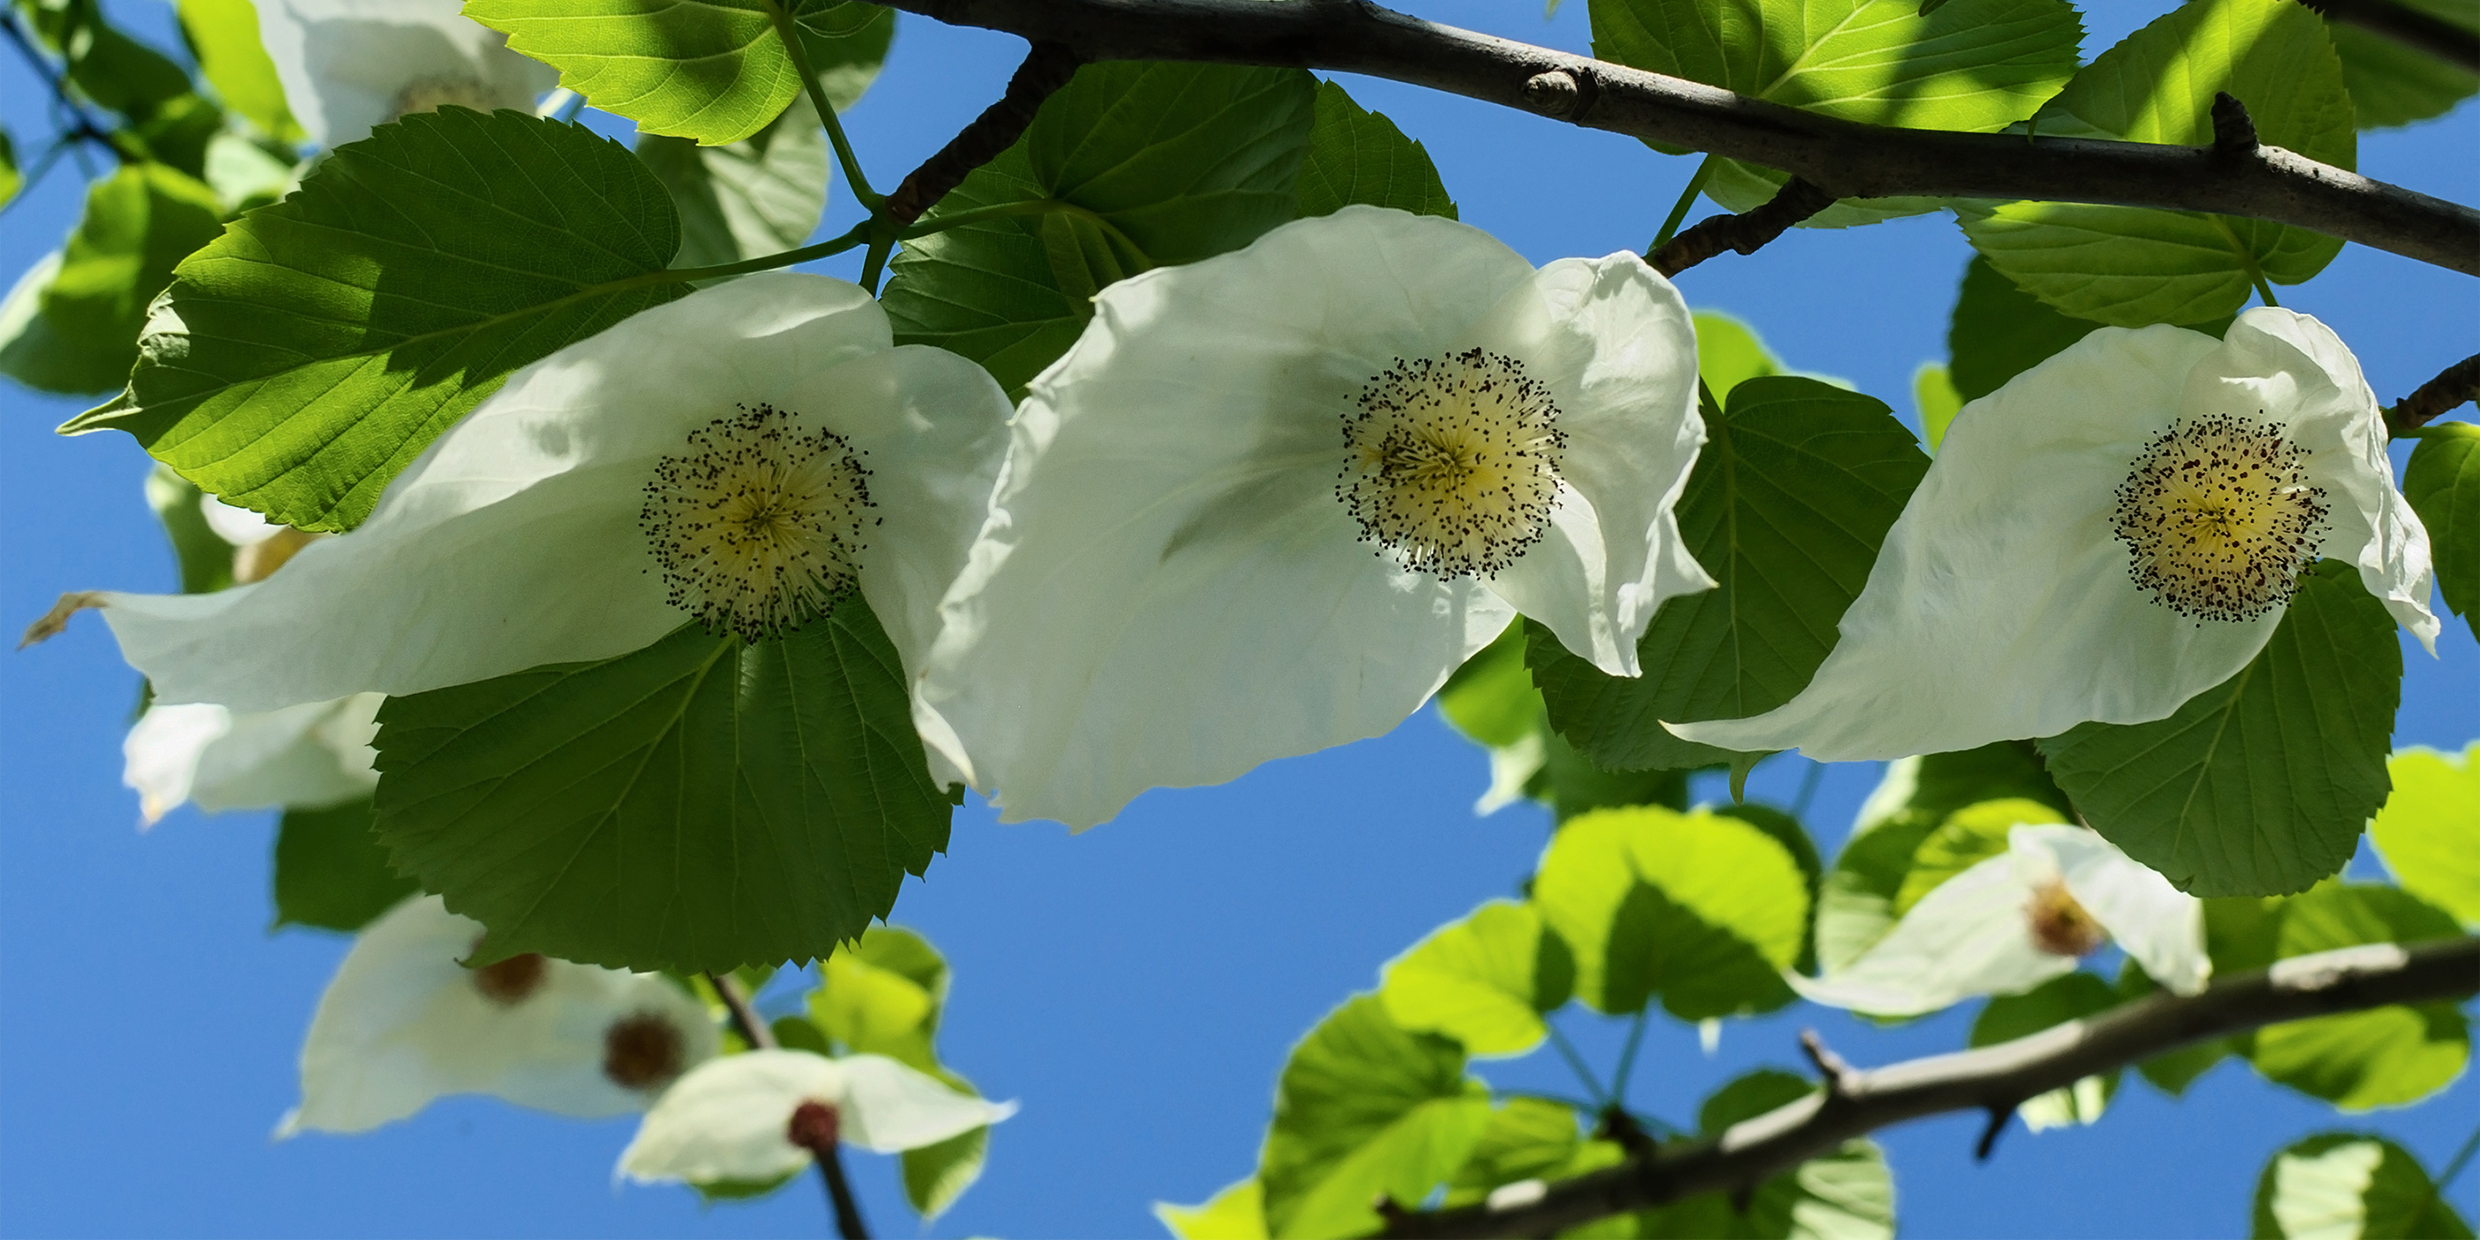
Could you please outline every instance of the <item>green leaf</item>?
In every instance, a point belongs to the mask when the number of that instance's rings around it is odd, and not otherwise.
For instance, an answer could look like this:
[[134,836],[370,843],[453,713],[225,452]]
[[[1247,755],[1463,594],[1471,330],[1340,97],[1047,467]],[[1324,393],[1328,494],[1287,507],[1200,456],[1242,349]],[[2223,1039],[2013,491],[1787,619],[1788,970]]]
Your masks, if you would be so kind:
[[[1917,0],[1595,0],[1590,4],[1595,56],[1654,72],[1699,81],[1750,96],[1862,123],[1930,129],[1994,132],[2030,116],[2074,73],[2082,32],[2076,10],[2060,0],[1955,0],[1926,10]],[[1718,159],[1705,194],[1731,211],[1746,211],[1764,202],[1786,177],[1781,173]],[[1808,227],[1841,227],[1935,208],[1934,199],[1895,199],[1837,206],[1805,222]]]
[[[2399,1005],[2268,1026],[2241,1040],[2243,1051],[2264,1077],[2351,1111],[2409,1104],[2445,1087],[2461,1073],[2469,1057],[2469,1030],[2464,1016],[2452,1002]],[[2277,960],[2371,943],[2407,943],[2461,936],[2451,916],[2399,889],[2382,885],[2329,882],[2280,904],[2274,942]]]
[[2067,348],[2101,325],[2095,321],[2067,316],[2020,289],[1984,257],[1976,255],[1966,267],[1947,335],[1952,380],[1956,393],[1967,402],[1995,392],[2013,377]]
[[1899,919],[1936,887],[1982,861],[2008,852],[2011,829],[2016,825],[2054,823],[2068,817],[2037,801],[2017,797],[1978,803],[1954,811],[1920,842],[1894,899],[1892,914]]
[[1528,658],[1556,730],[1596,763],[1614,769],[1691,767],[1728,759],[1726,752],[1676,738],[1660,724],[1756,715],[1783,704],[1805,686],[1836,641],[1838,621],[1865,583],[1883,538],[1928,467],[1912,435],[1881,402],[1810,379],[1763,376],[1734,387],[1724,416],[1707,418],[1709,436],[1675,511],[1687,546],[1720,586],[1664,602],[1639,644],[1644,677],[1613,678],[1571,653],[1542,627],[1529,622]]
[[390,699],[380,713],[378,830],[396,865],[490,930],[477,951],[484,962],[529,950],[608,967],[693,972],[827,956],[891,909],[905,875],[919,875],[947,842],[951,803],[929,779],[896,654],[858,594],[791,635],[749,645],[687,626],[642,651],[602,662],[556,665],[473,684]]
[[1700,310],[1693,312],[1692,321],[1697,345],[1699,376],[1709,391],[1724,398],[1746,380],[1785,373],[1783,364],[1749,324],[1719,311]]
[[1624,1152],[1613,1142],[1587,1139],[1580,1131],[1577,1113],[1568,1103],[1517,1094],[1507,1098],[1493,1113],[1470,1157],[1451,1182],[1444,1203],[1452,1207],[1482,1200],[1494,1189],[1518,1181],[1563,1179],[1624,1161]]
[[1152,1211],[1165,1228],[1181,1240],[1268,1240],[1261,1183],[1253,1176],[1225,1188],[1206,1203],[1196,1206],[1181,1206],[1157,1201]]
[[[986,1125],[930,1145],[904,1151],[900,1158],[903,1183],[908,1203],[927,1223],[945,1212],[979,1178],[987,1160],[990,1130]],[[973,1094],[969,1087],[957,1086],[962,1093]]]
[[2471,1240],[2472,1230],[2444,1199],[2442,1188],[2407,1150],[2380,1135],[2329,1131],[2294,1142],[2267,1161],[2254,1193],[2251,1236],[2257,1240],[2351,1237],[2355,1240]]
[[1490,1120],[1487,1088],[1464,1073],[1464,1053],[1449,1039],[1406,1031],[1390,1021],[1378,996],[1366,994],[1350,999],[1312,1030],[1294,1050],[1279,1080],[1275,1111],[1258,1169],[1268,1231],[1277,1237],[1365,1234],[1382,1223],[1372,1206],[1381,1193],[1400,1203],[1418,1203],[1463,1166]]
[[2370,832],[2389,869],[2403,888],[2471,925],[2480,924],[2480,742],[2474,742],[2459,757],[2417,747],[2399,752],[2387,763],[2393,790],[2371,824]]
[[466,0],[465,16],[508,35],[509,48],[560,69],[560,83],[601,110],[635,120],[643,133],[689,138],[712,146],[745,140],[779,116],[802,89],[799,73],[774,27],[775,0]]
[[22,186],[23,180],[15,154],[14,145],[5,128],[0,128],[0,205],[4,205],[13,199]]
[[1423,144],[1405,136],[1385,114],[1363,109],[1336,82],[1320,81],[1316,91],[1313,126],[1299,175],[1297,216],[1304,218],[1326,215],[1348,204],[1367,204],[1457,219],[1457,210]]
[[2297,892],[2340,870],[2355,851],[2361,828],[2388,796],[2385,760],[2399,698],[2402,663],[2391,616],[2362,586],[2353,565],[2326,559],[2304,576],[2299,591],[2264,649],[2233,678],[2194,697],[2166,719],[2139,725],[2088,723],[2038,743],[2052,775],[2092,826],[2131,857],[2159,871],[2180,889],[2203,897]]
[[29,270],[0,308],[0,370],[30,387],[53,392],[86,393],[110,390],[127,380],[151,300],[173,279],[177,263],[219,237],[221,204],[212,190],[185,174],[160,163],[127,164],[90,187],[83,216],[61,253]]
[[280,80],[261,42],[258,18],[251,0],[176,0],[178,18],[202,73],[227,108],[249,121],[265,137],[288,146],[302,143],[307,137],[288,109]]
[[[2397,126],[2441,115],[2480,89],[2480,74],[2412,48],[2391,38],[2345,22],[2328,19],[2326,28],[2340,60],[2343,77],[2353,101],[2358,125],[2362,129]],[[2392,2],[2480,35],[2480,4],[2472,0],[2392,0]]]
[[822,966],[822,985],[808,1000],[812,1019],[831,1040],[850,1052],[885,1055],[932,1075],[941,1072],[932,1046],[947,986],[947,968],[934,949],[912,931],[886,926],[871,926],[857,942],[839,946]]
[[177,62],[121,32],[106,19],[101,5],[90,0],[46,0],[35,4],[23,1],[17,6],[42,41],[65,60],[71,82],[92,102],[140,122],[154,115],[163,107],[191,92],[190,78]]
[[678,245],[678,223],[662,184],[627,150],[580,127],[526,116],[448,108],[409,117],[337,150],[286,200],[251,213],[178,268],[166,301],[149,317],[138,364],[122,397],[69,423],[63,430],[126,429],[155,456],[213,493],[306,530],[347,530],[368,514],[387,481],[516,369],[688,289],[662,272]]
[[2413,448],[2401,487],[2428,532],[2432,544],[2439,596],[2452,613],[2462,616],[2475,635],[2480,635],[2480,426],[2469,422],[2431,425]]
[[[1727,1237],[1739,1240],[1891,1240],[1894,1233],[1893,1182],[1880,1149],[1867,1140],[1853,1140],[1786,1173],[1770,1177],[1742,1198],[1719,1192],[1702,1194],[1639,1215],[1634,1236],[1691,1240]],[[1700,1136],[1716,1139],[1732,1125],[1761,1115],[1816,1091],[1813,1081],[1775,1069],[1758,1069],[1726,1083],[1700,1106]]]
[[[2211,105],[2216,92],[2228,92],[2245,103],[2263,141],[2348,170],[2356,159],[2353,113],[2339,62],[2316,14],[2289,0],[2194,0],[2153,21],[2084,67],[2031,123],[2042,136],[2101,138],[2195,146],[2212,144]],[[2293,285],[2314,276],[2340,251],[2340,240],[2279,224],[2197,213],[2065,203],[1958,206],[1965,234],[1998,271],[2050,305],[2073,316],[2124,326],[2205,321],[2235,312],[2245,303],[2257,278]]]
[[1539,725],[1540,703],[1524,660],[1524,641],[1521,623],[1515,623],[1458,668],[1434,697],[1442,715],[1459,731],[1479,745],[1496,748],[1513,745],[1534,734]]
[[1686,1021],[1771,1010],[1792,1000],[1779,974],[1798,960],[1806,933],[1807,884],[1789,850],[1765,831],[1732,817],[1639,807],[1589,812],[1568,821],[1553,839],[1535,877],[1531,898],[1546,924],[1567,942],[1575,962],[1575,995],[1598,1010],[1616,1015],[1634,1012],[1656,994],[1670,1013]]
[[851,108],[875,80],[889,52],[896,29],[897,11],[865,0],[795,0],[795,16],[809,64],[831,106],[839,113]]
[[[2034,1034],[2070,1021],[2089,1017],[2119,1005],[2124,997],[2107,982],[2092,973],[2076,972],[2054,978],[2025,993],[1993,997],[1975,1019],[1966,1044],[1973,1047],[1989,1046]],[[2017,1113],[2032,1131],[2097,1122],[2116,1090],[2121,1073],[2113,1070],[2031,1098],[2017,1105]]]
[[798,99],[773,123],[745,140],[721,146],[701,146],[685,138],[646,135],[638,139],[637,153],[669,192],[680,222],[681,244],[670,265],[677,268],[719,266],[797,248],[816,230],[827,202],[830,152],[814,110],[806,99]]
[[386,852],[372,832],[373,806],[366,798],[323,809],[287,809],[281,817],[275,846],[272,884],[277,926],[302,925],[353,933],[420,889],[414,881],[395,872],[388,864]]
[[1309,148],[1316,94],[1314,79],[1301,70],[1141,62],[1086,64],[1067,86],[1047,99],[1019,142],[971,174],[926,217],[925,224],[970,209],[1048,203],[1050,209],[963,226],[908,242],[893,264],[883,300],[900,342],[938,345],[982,363],[1013,395],[1073,342],[1092,312],[1087,295],[1106,281],[1089,276],[1065,282],[1056,273],[1043,228],[1052,215],[1065,215],[1109,240],[1126,271],[1194,261],[1240,247],[1293,216],[1303,155]]
[[1948,367],[1925,362],[1916,369],[1914,377],[1914,401],[1924,443],[1933,452],[1965,400],[1953,381]]
[[234,548],[213,531],[201,508],[203,491],[159,464],[149,474],[145,486],[147,501],[163,526],[173,550],[183,593],[208,593],[234,585]]
[[1532,906],[1492,900],[1463,920],[1442,927],[1385,967],[1379,995],[1391,1020],[1405,1030],[1441,1034],[1459,1042],[1469,1054],[1491,1056],[1523,1054],[1540,1044],[1547,1032],[1540,1015],[1565,1004],[1573,990],[1574,965],[1564,942],[1546,927]]

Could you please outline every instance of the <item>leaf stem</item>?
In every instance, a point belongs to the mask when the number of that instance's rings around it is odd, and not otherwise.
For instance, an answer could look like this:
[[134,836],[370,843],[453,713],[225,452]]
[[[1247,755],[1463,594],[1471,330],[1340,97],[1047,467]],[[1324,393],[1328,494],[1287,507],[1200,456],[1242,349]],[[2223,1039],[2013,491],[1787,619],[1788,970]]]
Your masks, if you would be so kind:
[[892,235],[883,232],[874,234],[870,240],[859,282],[862,287],[875,297],[879,290],[879,280],[893,248],[894,239]]
[[863,221],[837,237],[811,245],[727,264],[708,267],[668,269],[636,280],[640,283],[690,282],[775,269],[842,253],[869,240],[872,221]]
[[1793,817],[1798,818],[1805,814],[1820,784],[1825,768],[1824,764],[1811,760],[1790,811]]
[[826,97],[810,62],[805,46],[789,9],[781,0],[772,0],[768,5],[769,15],[802,81],[804,88],[833,147],[848,184],[857,201],[875,217],[882,212],[884,197],[872,188],[830,102]]
[[[846,1240],[868,1240],[868,1234],[840,1159],[840,1147],[831,1121],[819,1139],[808,1145],[816,1160],[840,1234]],[[708,971],[704,976],[725,1008],[732,1026],[751,1050],[778,1050],[778,1043],[768,1025],[755,1008],[752,998],[732,974]],[[796,1118],[794,1131],[799,1132],[799,1122]]]
[[1613,1104],[1624,1106],[1629,1083],[1648,1024],[1648,1008],[1639,1007],[1634,1017],[1615,1070],[1611,1096]]
[[2480,1154],[2480,1128],[2476,1128],[2432,1184],[2432,1193],[2440,1197],[2450,1185],[2471,1162],[2476,1154]]
[[1595,1077],[1586,1061],[1556,1025],[1545,1019],[1544,1026],[1554,1047],[1595,1100],[1593,1106],[1596,1111],[1610,1104],[1612,1096]]
[[1687,214],[1709,178],[1717,156],[1707,155],[1699,164],[1666,218],[1653,242],[1648,248],[1648,253],[1659,249],[1673,238],[1683,223]]

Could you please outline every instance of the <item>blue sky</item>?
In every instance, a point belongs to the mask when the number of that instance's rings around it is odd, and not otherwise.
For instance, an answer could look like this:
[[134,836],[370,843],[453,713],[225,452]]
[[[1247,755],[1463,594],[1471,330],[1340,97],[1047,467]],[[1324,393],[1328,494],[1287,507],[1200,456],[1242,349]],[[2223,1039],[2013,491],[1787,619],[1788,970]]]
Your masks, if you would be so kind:
[[[142,835],[117,755],[138,682],[91,617],[48,645],[0,661],[0,1233],[11,1235],[823,1235],[827,1220],[810,1179],[761,1204],[701,1209],[686,1192],[612,1186],[610,1165],[631,1131],[459,1099],[364,1138],[269,1139],[295,1094],[294,1056],[314,1002],[345,946],[331,934],[267,931],[271,815],[178,813]],[[952,1066],[1025,1110],[997,1131],[988,1175],[930,1235],[1154,1235],[1150,1201],[1196,1201],[1250,1170],[1286,1047],[1395,953],[1482,900],[1511,892],[1541,848],[1547,821],[1528,807],[1476,819],[1468,807],[1487,779],[1480,756],[1424,711],[1388,737],[1270,766],[1224,788],[1149,793],[1117,821],[1079,837],[1047,824],[999,827],[978,803],[958,815],[953,848],[897,906],[951,958],[956,980],[942,1047]],[[1886,1133],[1906,1236],[2241,1234],[2256,1170],[2284,1142],[2325,1127],[2376,1127],[2441,1163],[2480,1113],[2470,1078],[2415,1110],[2345,1118],[2225,1064],[2177,1103],[2132,1082],[2097,1128],[2006,1138],[1989,1164],[1971,1162],[1976,1116],[1925,1122]],[[1723,256],[1680,278],[1689,301],[1748,318],[1795,367],[1843,376],[1907,413],[1913,366],[1943,357],[1946,314],[1969,251],[1948,218],[1928,217],[1843,233],[1797,232],[1754,257]],[[1626,141],[1422,91],[1345,78],[1357,97],[1426,143],[1464,215],[1536,260],[1643,248],[1693,166]],[[173,589],[170,555],[139,491],[148,461],[125,436],[52,437],[81,405],[0,384],[0,501],[8,523],[0,614],[28,620],[67,588]],[[2468,279],[2356,247],[2284,302],[2326,320],[2354,346],[2381,398],[2395,399],[2470,349],[2480,301]],[[906,18],[887,75],[847,119],[873,179],[888,186],[997,94],[1022,44]],[[1731,1027],[1710,1059],[1687,1026],[1658,1025],[1637,1075],[1636,1103],[1679,1121],[1714,1084],[1758,1063],[1793,1064],[1804,1024],[1864,1065],[1957,1047],[1969,1020],[1955,1014],[1887,1031],[1810,1007]],[[2361,170],[2464,202],[2480,200],[2480,122],[2470,105],[2439,123],[2362,136]],[[2480,730],[2480,647],[2453,621],[2435,662],[2410,645],[2399,741],[2458,748]],[[22,271],[70,228],[82,189],[71,166],[0,220],[0,276]],[[1415,5],[1424,16],[1583,51],[1588,37],[1581,2],[1545,23],[1528,0]],[[1809,819],[1829,854],[1878,771],[1858,763],[1827,769]],[[33,78],[0,61],[0,116],[27,153],[46,131]],[[856,1172],[881,1235],[909,1233],[890,1161],[861,1157]],[[1492,1081],[1574,1092],[1548,1055],[1476,1068]],[[2087,57],[2152,14],[2154,7],[2110,2],[2088,18]],[[1598,1064],[1615,1059],[1620,1027],[1571,1013],[1563,1026]],[[1804,768],[1787,760],[1759,773],[1753,790],[1787,800]],[[116,5],[144,30],[164,28],[167,5]],[[831,228],[855,218],[839,187]],[[2480,1175],[2455,1193],[2469,1215]]]

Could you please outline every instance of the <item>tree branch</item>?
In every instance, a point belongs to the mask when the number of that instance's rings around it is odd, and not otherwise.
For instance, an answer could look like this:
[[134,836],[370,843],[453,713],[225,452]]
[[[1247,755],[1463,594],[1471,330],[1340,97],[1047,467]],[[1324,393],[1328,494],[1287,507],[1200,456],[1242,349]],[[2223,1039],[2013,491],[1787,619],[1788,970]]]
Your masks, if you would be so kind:
[[1748,212],[1710,217],[1684,231],[1646,257],[1649,264],[1667,278],[1729,249],[1743,255],[1752,254],[1798,223],[1831,206],[1836,199],[1797,176],[1785,184],[1771,200]]
[[1516,1237],[1549,1235],[1595,1219],[1665,1204],[1694,1194],[1742,1189],[1881,1127],[1946,1111],[1975,1110],[2002,1117],[2030,1097],[2203,1040],[2291,1020],[2396,1004],[2461,1000],[2480,992],[2480,937],[2408,945],[2376,944],[2287,959],[2266,970],[2232,976],[2191,997],[2161,992],[2103,1013],[1999,1045],[1863,1070],[1846,1066],[1809,1033],[1803,1045],[1827,1079],[1827,1087],[1799,1101],[1733,1126],[1715,1140],[1671,1145],[1606,1170],[1513,1192],[1503,1187],[1489,1202],[1446,1210],[1404,1212],[1381,1233],[1391,1237]]
[[2416,428],[2464,403],[2480,400],[2480,354],[2476,354],[2452,365],[2385,412],[2389,430],[2395,435]]
[[948,23],[994,29],[1065,46],[1087,60],[1148,59],[1298,67],[1365,74],[1440,90],[1616,133],[1697,149],[1790,172],[1836,199],[1901,195],[2084,202],[2214,212],[2295,225],[2469,274],[2480,275],[2480,211],[2356,175],[2271,145],[2236,154],[2203,147],[1902,129],[1853,123],[1740,96],[1721,89],[1424,21],[1359,0],[877,0]]
[[971,172],[1013,144],[1033,120],[1041,103],[1070,80],[1083,59],[1065,46],[1036,41],[1011,78],[1000,100],[988,107],[949,142],[906,177],[886,202],[887,213],[898,225],[910,225]]
[[2441,19],[2390,0],[2303,0],[2307,7],[2319,11],[2331,20],[2357,26],[2472,72],[2480,72],[2480,35]]

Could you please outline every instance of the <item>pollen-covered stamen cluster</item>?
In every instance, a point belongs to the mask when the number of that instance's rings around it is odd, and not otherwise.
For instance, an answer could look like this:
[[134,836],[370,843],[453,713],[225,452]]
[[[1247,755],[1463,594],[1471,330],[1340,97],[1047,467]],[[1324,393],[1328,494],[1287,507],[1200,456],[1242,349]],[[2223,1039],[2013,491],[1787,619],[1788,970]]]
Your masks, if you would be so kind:
[[2310,485],[2305,467],[2306,451],[2272,425],[2223,414],[2180,422],[2151,441],[2115,494],[2114,531],[2132,552],[2131,578],[2160,604],[2194,620],[2250,621],[2288,603],[2301,576],[2317,559],[2329,510],[2322,489]]
[[1546,533],[1557,496],[1566,438],[1547,385],[1528,377],[1520,361],[1475,348],[1435,358],[1400,360],[1370,381],[1343,426],[1347,452],[1336,493],[1363,530],[1363,538],[1392,553],[1405,567],[1443,577],[1491,575],[1506,568]]
[[2027,928],[2036,947],[2047,954],[2070,957],[2083,957],[2099,950],[2108,940],[2107,931],[2074,897],[2063,882],[2053,880],[2036,888],[2026,908]]
[[662,458],[648,484],[640,520],[668,589],[668,602],[698,618],[711,631],[729,630],[750,641],[778,635],[824,613],[855,588],[865,529],[876,523],[867,489],[868,472],[846,440],[831,431],[804,427],[797,415],[760,403],[689,434],[687,451]]

